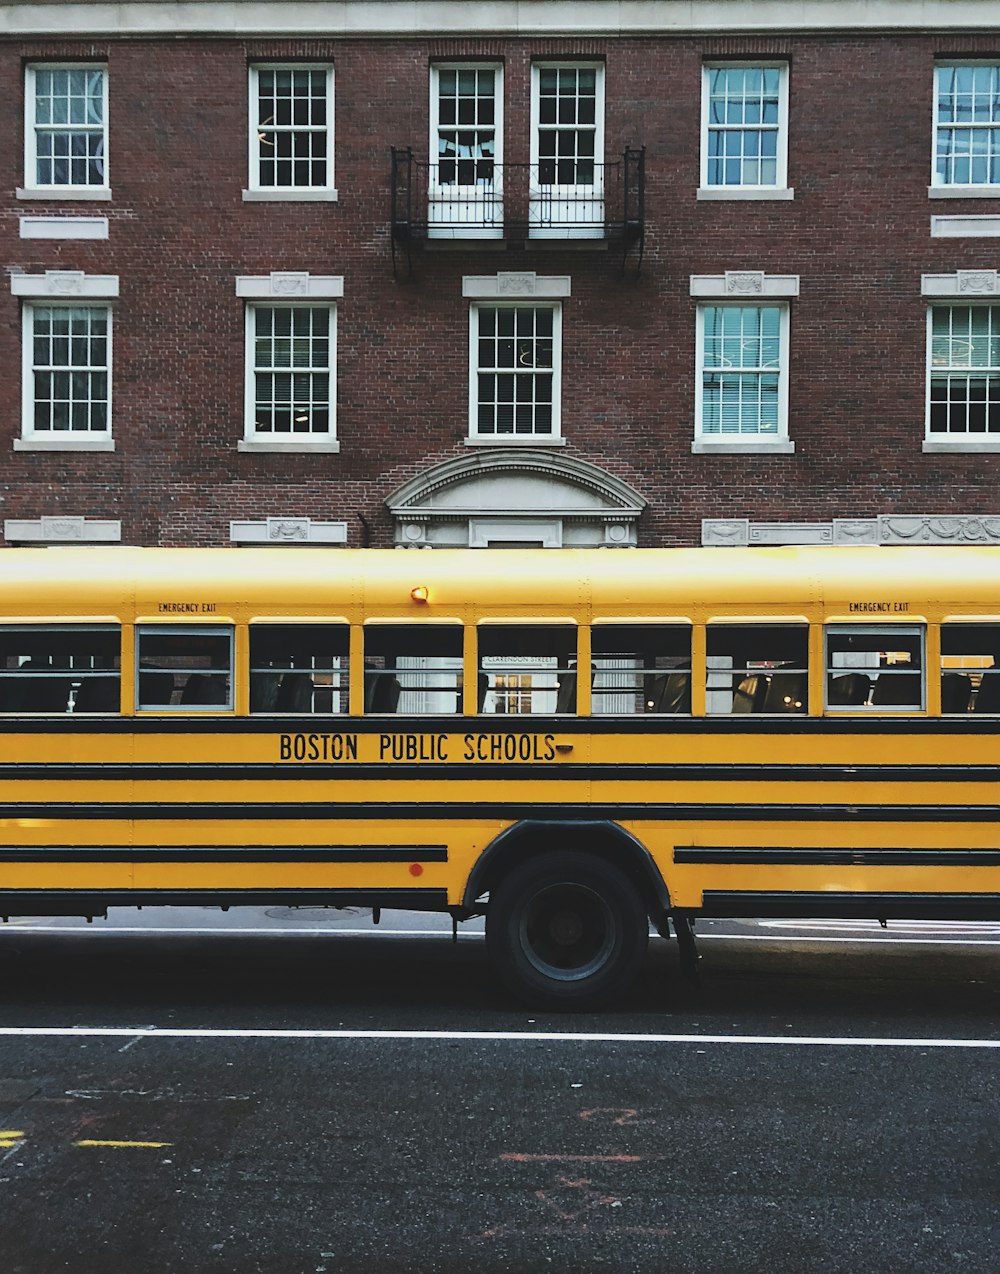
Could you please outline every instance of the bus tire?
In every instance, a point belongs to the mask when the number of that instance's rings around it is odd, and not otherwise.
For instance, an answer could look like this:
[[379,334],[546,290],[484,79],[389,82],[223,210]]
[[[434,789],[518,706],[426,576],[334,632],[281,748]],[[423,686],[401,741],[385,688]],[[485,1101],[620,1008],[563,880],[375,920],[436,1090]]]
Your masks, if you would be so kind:
[[492,890],[486,916],[487,953],[494,971],[507,988],[522,1001],[535,1006],[564,1010],[601,1008],[618,998],[636,978],[641,968],[648,943],[647,911],[633,883],[618,869],[595,855],[565,851],[543,853],[522,863]]

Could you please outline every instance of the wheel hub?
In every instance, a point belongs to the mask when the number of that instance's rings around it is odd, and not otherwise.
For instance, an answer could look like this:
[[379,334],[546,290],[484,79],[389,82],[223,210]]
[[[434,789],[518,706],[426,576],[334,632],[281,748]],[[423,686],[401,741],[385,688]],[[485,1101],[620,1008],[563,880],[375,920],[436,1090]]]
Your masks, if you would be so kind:
[[565,910],[555,912],[550,921],[549,930],[552,940],[561,946],[568,947],[579,942],[583,934],[584,928],[582,919],[579,913]]
[[581,883],[567,881],[545,885],[526,903],[520,926],[521,949],[531,965],[546,976],[561,981],[581,980],[594,975],[605,965],[617,942],[617,927],[609,908],[596,891]]

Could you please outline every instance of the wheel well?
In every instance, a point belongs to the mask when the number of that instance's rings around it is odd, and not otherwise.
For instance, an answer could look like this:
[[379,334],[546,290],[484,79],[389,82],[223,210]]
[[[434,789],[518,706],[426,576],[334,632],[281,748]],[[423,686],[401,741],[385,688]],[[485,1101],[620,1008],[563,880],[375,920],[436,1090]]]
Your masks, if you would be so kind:
[[470,873],[463,901],[463,912],[472,914],[483,909],[476,906],[476,900],[493,889],[502,877],[532,857],[551,850],[572,850],[601,858],[621,871],[637,889],[650,917],[658,927],[665,921],[670,905],[668,890],[649,852],[642,843],[620,826],[610,822],[576,823],[542,820],[520,822],[503,832],[484,851]]

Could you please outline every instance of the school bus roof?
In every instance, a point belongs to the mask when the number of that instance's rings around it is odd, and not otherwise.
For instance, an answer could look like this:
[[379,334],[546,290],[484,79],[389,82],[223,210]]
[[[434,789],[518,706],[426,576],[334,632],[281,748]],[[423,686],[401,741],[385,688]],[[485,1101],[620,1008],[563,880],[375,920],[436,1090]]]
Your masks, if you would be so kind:
[[[661,612],[802,615],[818,604],[825,611],[866,615],[865,604],[898,603],[906,608],[896,614],[1000,612],[1000,547],[926,547],[709,548],[705,549],[436,551],[363,550],[86,547],[8,550],[0,554],[0,618],[152,615],[195,616],[182,605],[198,605],[197,619],[250,614],[321,617],[326,614],[373,613],[413,620],[469,613],[548,618],[602,614],[610,617],[651,616]],[[427,603],[415,602],[410,591],[420,586],[428,590]]]

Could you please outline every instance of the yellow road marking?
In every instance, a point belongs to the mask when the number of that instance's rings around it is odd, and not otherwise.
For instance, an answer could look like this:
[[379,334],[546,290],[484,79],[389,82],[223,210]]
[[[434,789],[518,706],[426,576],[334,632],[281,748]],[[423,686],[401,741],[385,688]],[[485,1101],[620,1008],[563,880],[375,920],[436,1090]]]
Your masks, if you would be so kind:
[[72,1143],[78,1147],[95,1148],[167,1148],[173,1145],[173,1143],[150,1141],[95,1140],[85,1139]]

